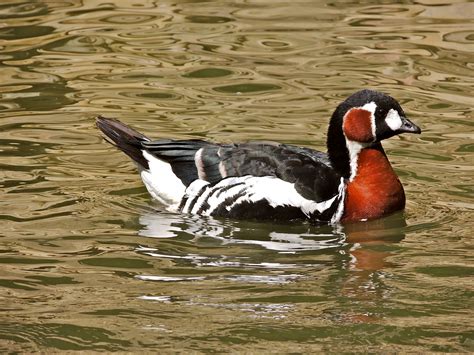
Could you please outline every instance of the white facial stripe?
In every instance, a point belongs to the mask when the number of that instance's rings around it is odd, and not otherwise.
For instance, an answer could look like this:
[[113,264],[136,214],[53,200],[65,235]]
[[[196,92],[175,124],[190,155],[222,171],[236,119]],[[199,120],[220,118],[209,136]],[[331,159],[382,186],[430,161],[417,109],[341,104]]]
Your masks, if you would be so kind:
[[401,128],[402,124],[402,120],[397,111],[393,109],[390,109],[390,110],[386,116],[385,121],[388,126],[391,130],[395,131]]
[[362,107],[362,109],[364,109],[374,114],[377,107],[376,103],[373,100],[372,102],[364,104]]
[[376,139],[376,129],[375,116],[375,112],[377,107],[376,103],[372,101],[373,102],[367,103],[361,108],[370,112],[371,114],[371,127],[372,135],[374,138],[375,141]]

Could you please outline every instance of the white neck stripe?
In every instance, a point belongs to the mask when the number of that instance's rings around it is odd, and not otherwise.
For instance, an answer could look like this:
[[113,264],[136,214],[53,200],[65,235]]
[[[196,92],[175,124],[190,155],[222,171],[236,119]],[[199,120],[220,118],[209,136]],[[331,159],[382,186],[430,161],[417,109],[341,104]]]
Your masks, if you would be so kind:
[[[349,181],[353,180],[357,174],[358,162],[358,157],[361,150],[371,145],[371,143],[364,143],[350,140],[344,135],[346,142],[346,146],[348,150],[349,154],[350,172],[350,176]],[[372,135],[374,142],[376,139],[376,132],[375,113],[377,106],[374,101],[365,104],[360,108],[370,112],[371,126]]]

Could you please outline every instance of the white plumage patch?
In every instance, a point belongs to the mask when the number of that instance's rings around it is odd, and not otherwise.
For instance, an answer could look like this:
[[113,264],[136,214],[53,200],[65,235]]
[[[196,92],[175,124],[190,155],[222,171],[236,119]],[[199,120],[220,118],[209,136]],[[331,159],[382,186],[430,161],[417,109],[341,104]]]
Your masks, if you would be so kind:
[[340,198],[340,202],[337,208],[336,212],[331,219],[331,223],[334,224],[340,221],[342,217],[344,210],[345,195],[346,187],[345,183],[343,178],[341,178],[338,190],[338,195],[336,195]]
[[339,193],[328,200],[319,202],[307,199],[298,193],[293,183],[290,183],[275,177],[268,176],[264,177],[244,176],[224,179],[215,185],[211,185],[203,180],[196,180],[187,188],[186,193],[187,200],[183,208],[183,212],[195,214],[210,215],[218,208],[224,204],[226,210],[230,212],[233,208],[243,203],[256,203],[264,199],[272,207],[286,206],[300,208],[303,213],[308,217],[315,212],[321,213],[332,206],[335,201],[340,195],[344,193],[344,182],[341,178],[341,187]]
[[355,177],[357,175],[358,161],[358,157],[361,150],[371,145],[369,144],[371,143],[364,143],[348,140],[346,137],[346,145],[348,149],[349,153],[351,174],[349,180],[352,181]]
[[327,207],[327,202],[331,203],[335,197],[333,199],[319,203],[302,197],[296,190],[293,184],[274,177],[247,177],[246,184],[248,186],[246,195],[240,197],[235,201],[233,205],[229,206],[227,210],[231,210],[233,206],[243,202],[256,202],[262,200],[267,200],[272,207],[285,206],[299,207],[307,216],[317,210],[320,212],[324,211]]
[[186,188],[180,179],[172,171],[171,165],[157,158],[145,151],[143,151],[144,158],[148,161],[149,169],[144,169],[140,171],[141,177],[147,189],[153,198],[174,209],[180,202],[184,194]]
[[385,120],[386,124],[394,131],[396,131],[401,128],[401,127],[403,123],[401,118],[399,114],[396,110],[392,109],[390,109],[390,110],[387,114]]
[[318,213],[322,213],[328,209],[337,207],[334,203],[340,204],[330,222],[337,223],[342,216],[345,187],[343,178],[337,194],[325,201],[318,202],[304,198],[296,189],[294,184],[271,176],[259,177],[249,176],[225,178],[214,185],[202,179],[195,180],[186,188],[180,179],[173,173],[171,165],[144,151],[143,155],[148,162],[150,168],[139,171],[147,189],[153,198],[166,205],[172,210],[176,211],[180,209],[182,212],[210,216],[218,209],[224,208],[229,212],[243,204],[251,204],[266,201],[270,207],[289,207],[298,208],[308,217]]
[[[208,188],[206,192],[202,195],[190,213],[197,213],[200,208],[204,202],[208,202],[209,207],[205,214],[209,215],[224,201],[228,198],[231,198],[235,196],[245,188],[241,183],[242,178],[236,177],[222,180],[217,184],[211,188]],[[222,189],[226,188],[226,190]]]
[[372,135],[374,138],[375,141],[376,137],[376,129],[375,116],[375,112],[377,107],[376,103],[372,101],[372,102],[366,104],[362,106],[362,108],[371,113],[371,127]]

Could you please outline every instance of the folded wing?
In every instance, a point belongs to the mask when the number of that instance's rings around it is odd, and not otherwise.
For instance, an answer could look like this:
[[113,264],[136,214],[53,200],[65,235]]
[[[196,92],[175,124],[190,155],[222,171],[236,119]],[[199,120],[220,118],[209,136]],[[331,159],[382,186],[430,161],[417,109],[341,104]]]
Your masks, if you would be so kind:
[[157,158],[168,162],[171,166],[174,173],[182,180],[184,185],[188,186],[194,181],[198,179],[214,184],[226,178],[247,176],[260,177],[274,177],[293,184],[297,192],[307,199],[319,202],[328,200],[338,193],[340,177],[331,167],[326,154],[315,150],[270,142],[252,142],[239,144],[221,145],[199,140],[176,141],[168,140],[161,140],[149,142],[142,142],[144,149]]

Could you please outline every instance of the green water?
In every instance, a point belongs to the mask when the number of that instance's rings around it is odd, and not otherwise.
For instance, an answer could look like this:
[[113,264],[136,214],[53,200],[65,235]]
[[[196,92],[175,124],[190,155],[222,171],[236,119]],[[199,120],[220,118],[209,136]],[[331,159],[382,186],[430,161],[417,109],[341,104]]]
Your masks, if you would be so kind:
[[[474,352],[473,301],[473,165],[474,3],[429,1],[389,4],[381,1],[357,2],[193,1],[5,1],[0,4],[0,351],[5,352],[58,352],[67,350],[201,352],[427,352]],[[406,189],[406,211],[374,222],[334,227],[207,219],[173,214],[151,201],[130,160],[104,142],[94,124],[95,115],[115,116],[152,137],[199,138],[228,142],[256,139],[274,140],[324,150],[326,126],[331,113],[340,101],[360,88],[374,88],[397,97],[410,118],[424,129],[421,136],[408,135],[386,141],[386,150]]]

